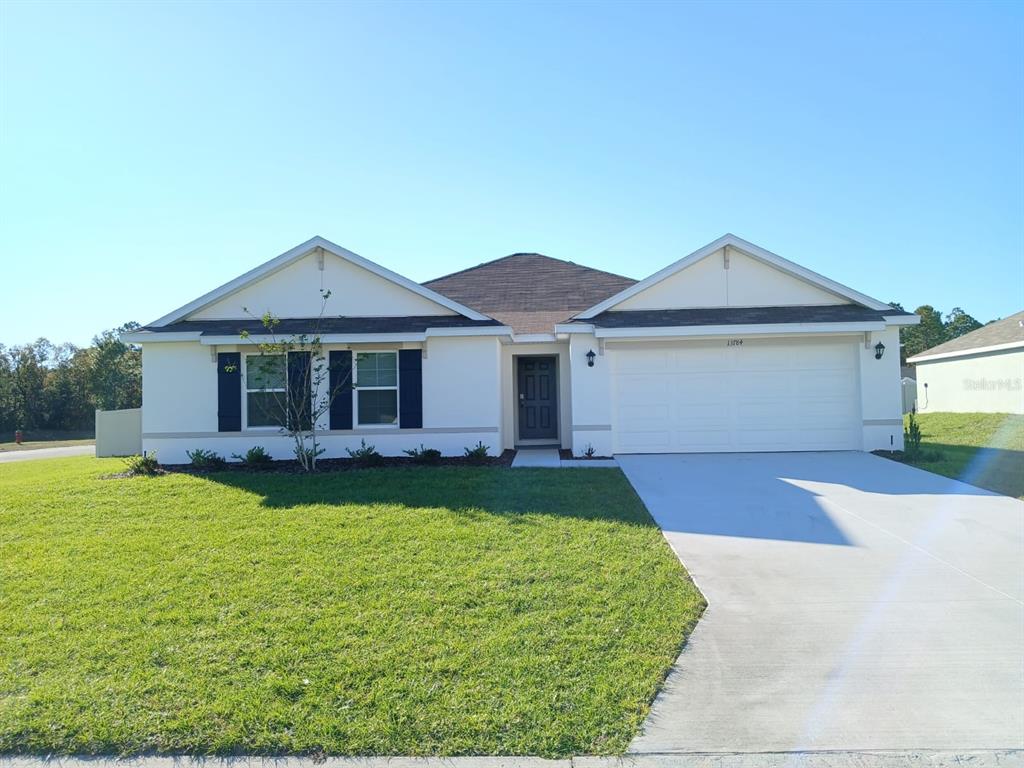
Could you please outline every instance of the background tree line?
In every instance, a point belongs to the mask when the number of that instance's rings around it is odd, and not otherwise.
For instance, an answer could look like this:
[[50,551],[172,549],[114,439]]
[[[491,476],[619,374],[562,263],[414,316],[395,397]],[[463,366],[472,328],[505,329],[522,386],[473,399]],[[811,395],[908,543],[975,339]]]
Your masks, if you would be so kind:
[[[960,308],[955,306],[944,318],[941,312],[930,305],[922,305],[913,311],[921,318],[920,325],[914,326],[902,327],[900,331],[901,351],[901,363],[905,363],[906,359],[947,341],[983,327],[983,324]],[[890,306],[902,310],[901,304],[893,302]]]
[[122,343],[119,338],[121,333],[137,328],[139,324],[132,322],[115,329],[105,331],[93,338],[91,346],[82,348],[69,343],[55,344],[44,338],[28,344],[8,347],[0,344],[0,433],[10,433],[17,429],[26,431],[92,431],[94,427],[94,410],[141,407],[141,350],[136,346]]

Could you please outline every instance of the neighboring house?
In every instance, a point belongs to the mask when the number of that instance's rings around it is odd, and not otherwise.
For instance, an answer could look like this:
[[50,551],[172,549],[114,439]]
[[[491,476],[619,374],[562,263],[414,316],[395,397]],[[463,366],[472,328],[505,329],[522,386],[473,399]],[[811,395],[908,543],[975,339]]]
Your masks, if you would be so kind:
[[920,353],[906,361],[916,366],[917,396],[917,409],[922,412],[987,412],[1024,414],[1024,310]]
[[[246,311],[283,317],[278,333],[309,332],[320,309],[320,288],[331,290],[320,331],[332,368],[353,372],[321,424],[328,456],[341,456],[364,440],[388,456],[422,444],[454,455],[481,441],[494,452],[525,445],[553,444],[582,453],[750,451],[869,450],[902,447],[898,327],[919,319],[728,234],[640,282],[536,254],[516,254],[419,285],[318,236],[123,338],[143,346],[143,448],[166,462],[186,462],[186,450],[202,447],[230,456],[259,443],[279,458],[291,458],[293,444],[267,414],[253,356],[263,328]],[[288,365],[282,360],[274,387],[288,389]]]

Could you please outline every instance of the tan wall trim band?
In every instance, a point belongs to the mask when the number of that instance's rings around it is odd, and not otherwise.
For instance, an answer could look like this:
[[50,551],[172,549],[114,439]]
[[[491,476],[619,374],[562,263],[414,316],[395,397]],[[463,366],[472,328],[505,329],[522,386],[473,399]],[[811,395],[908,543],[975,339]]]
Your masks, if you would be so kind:
[[864,426],[902,426],[903,422],[902,419],[866,419],[862,421]]
[[572,425],[572,431],[611,431],[611,425]]

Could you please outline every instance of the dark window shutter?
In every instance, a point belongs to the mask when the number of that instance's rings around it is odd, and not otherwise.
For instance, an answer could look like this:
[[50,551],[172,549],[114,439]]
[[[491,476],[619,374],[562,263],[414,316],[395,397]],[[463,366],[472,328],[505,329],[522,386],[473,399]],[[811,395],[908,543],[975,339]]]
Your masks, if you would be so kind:
[[294,422],[298,420],[298,428],[302,430],[311,430],[312,399],[311,364],[311,353],[307,351],[288,352],[287,365],[288,412],[289,427],[293,428]]
[[330,412],[330,430],[351,430],[353,423],[352,370],[352,351],[330,351],[329,356],[329,390],[331,399]]
[[233,432],[241,430],[241,376],[240,353],[218,353],[217,358],[218,373],[217,377],[218,385],[218,432]]
[[422,353],[420,349],[399,350],[399,427],[404,428],[421,428],[423,424],[422,387]]

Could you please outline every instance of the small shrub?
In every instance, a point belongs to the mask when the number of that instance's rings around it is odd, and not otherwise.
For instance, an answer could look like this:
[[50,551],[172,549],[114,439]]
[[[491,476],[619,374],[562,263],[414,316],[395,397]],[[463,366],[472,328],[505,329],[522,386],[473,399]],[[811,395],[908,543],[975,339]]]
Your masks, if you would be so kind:
[[226,463],[226,459],[215,452],[206,450],[201,448],[186,452],[193,466],[200,469],[223,469]]
[[583,453],[584,457],[588,459],[593,459],[596,454],[596,451],[592,444],[588,443]]
[[921,449],[922,434],[919,426],[913,413],[909,414],[907,424],[904,431],[904,458],[911,461],[916,460],[920,457]]
[[345,449],[349,456],[359,465],[365,467],[370,467],[379,465],[383,461],[383,456],[377,452],[375,446],[366,444],[365,440],[361,440],[361,447],[354,450],[352,449]]
[[273,460],[271,455],[261,446],[255,446],[247,450],[245,455],[233,454],[232,457],[242,462],[245,466],[255,469],[265,468],[269,466]]
[[144,455],[137,455],[125,458],[125,463],[128,475],[135,476],[143,475],[150,476],[155,475],[160,469],[155,452]]
[[297,461],[303,468],[313,469],[315,459],[325,453],[326,449],[322,447],[318,447],[315,449],[312,447],[303,448],[296,445],[293,451]]
[[474,448],[465,447],[465,455],[471,464],[482,464],[487,461],[489,454],[489,446],[484,445],[481,440]]
[[421,444],[418,449],[407,449],[403,452],[412,458],[416,463],[421,464],[434,465],[440,462],[442,455],[439,450],[431,448],[426,448]]

